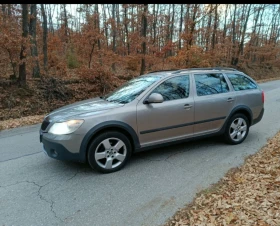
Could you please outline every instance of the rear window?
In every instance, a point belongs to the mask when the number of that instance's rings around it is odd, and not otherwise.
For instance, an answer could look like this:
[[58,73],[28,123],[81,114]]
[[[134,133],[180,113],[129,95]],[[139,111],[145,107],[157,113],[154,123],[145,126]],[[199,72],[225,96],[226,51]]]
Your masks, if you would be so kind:
[[239,74],[226,74],[230,81],[235,91],[246,90],[252,89],[256,89],[258,88],[256,84],[248,78],[246,76]]

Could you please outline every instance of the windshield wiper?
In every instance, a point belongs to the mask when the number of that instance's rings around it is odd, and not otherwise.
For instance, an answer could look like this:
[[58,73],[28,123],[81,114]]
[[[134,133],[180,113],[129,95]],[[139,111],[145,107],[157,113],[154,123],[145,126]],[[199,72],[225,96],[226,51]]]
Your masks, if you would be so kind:
[[126,104],[128,102],[126,101],[121,101],[113,100],[109,100],[105,99],[106,101],[114,103],[122,104]]

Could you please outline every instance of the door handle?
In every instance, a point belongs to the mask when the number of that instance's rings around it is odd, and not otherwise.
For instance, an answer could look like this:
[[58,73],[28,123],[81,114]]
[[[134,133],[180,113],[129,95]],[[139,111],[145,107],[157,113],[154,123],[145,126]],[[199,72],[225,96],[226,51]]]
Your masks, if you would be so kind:
[[233,98],[229,98],[228,97],[227,102],[233,102],[235,100]]
[[189,104],[185,104],[184,107],[184,109],[190,110],[189,109],[193,106]]

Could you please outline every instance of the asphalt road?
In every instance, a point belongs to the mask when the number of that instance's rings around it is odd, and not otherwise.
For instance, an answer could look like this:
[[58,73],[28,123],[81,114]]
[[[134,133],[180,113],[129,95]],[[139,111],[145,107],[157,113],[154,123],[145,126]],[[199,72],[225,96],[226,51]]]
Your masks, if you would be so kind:
[[265,113],[262,121],[250,128],[250,132],[247,138],[242,144],[235,146],[227,145],[217,138],[210,138],[153,150],[134,155],[126,167],[120,171],[112,174],[100,174],[92,171],[88,165],[84,164],[57,161],[46,156],[42,151],[42,146],[39,142],[39,125],[24,127],[0,132],[0,226],[6,226],[13,225],[17,226],[62,225],[84,226],[88,225],[117,226],[161,225],[181,207],[190,202],[198,191],[218,181],[230,168],[238,166],[243,163],[245,157],[255,153],[265,144],[267,139],[273,136],[280,128],[280,81],[271,81],[260,85],[265,90]]

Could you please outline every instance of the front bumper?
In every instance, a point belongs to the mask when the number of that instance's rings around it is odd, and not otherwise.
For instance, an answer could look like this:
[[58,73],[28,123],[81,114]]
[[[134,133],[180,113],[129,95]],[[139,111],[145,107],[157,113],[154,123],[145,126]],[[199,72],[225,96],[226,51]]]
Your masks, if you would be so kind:
[[[46,133],[42,133],[42,131],[40,131],[40,141],[43,145],[43,151],[50,157],[59,160],[66,161],[85,162],[85,156],[83,156],[79,153],[74,153],[69,151],[69,149],[62,143],[64,143],[68,140],[56,139],[58,140],[46,138],[49,136],[51,137],[52,135]],[[69,142],[73,142],[73,140],[69,139]],[[57,137],[59,136],[55,136],[53,137]]]

